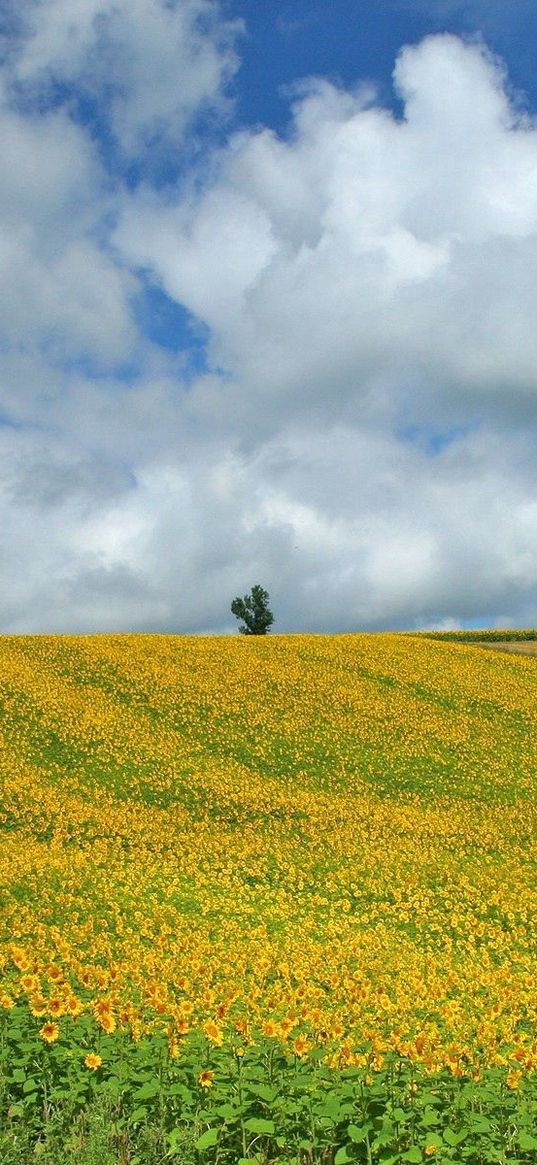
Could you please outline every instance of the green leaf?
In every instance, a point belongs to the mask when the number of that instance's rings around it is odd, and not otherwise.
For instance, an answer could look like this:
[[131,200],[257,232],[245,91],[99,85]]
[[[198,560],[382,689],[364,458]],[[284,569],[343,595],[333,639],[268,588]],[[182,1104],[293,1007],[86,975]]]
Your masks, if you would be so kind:
[[423,1104],[427,1106],[441,1105],[442,1101],[441,1097],[430,1091],[425,1091],[420,1094],[419,1093],[416,1099],[419,1104]]
[[367,1136],[368,1130],[367,1126],[357,1126],[354,1124],[349,1124],[347,1131],[348,1135],[353,1142],[357,1143],[365,1141]]
[[240,1115],[240,1110],[229,1103],[225,1103],[216,1108],[216,1113],[226,1121],[233,1121],[238,1119]]
[[121,1082],[117,1076],[111,1076],[103,1083],[103,1090],[113,1096],[117,1096],[121,1093],[122,1086]]
[[404,1161],[414,1163],[414,1165],[420,1165],[423,1160],[421,1149],[417,1146],[413,1146],[401,1155],[401,1160]]
[[176,1126],[166,1137],[166,1141],[169,1146],[167,1156],[172,1156],[180,1151],[183,1152],[184,1133],[184,1129]]
[[[356,1158],[353,1151],[353,1145],[351,1143],[337,1150],[334,1160],[334,1165],[347,1165],[348,1162],[355,1162]],[[351,1154],[347,1151],[351,1149]]]
[[202,1151],[217,1144],[219,1137],[219,1130],[214,1128],[205,1131],[198,1139],[195,1144],[198,1151]]
[[339,1120],[340,1114],[340,1102],[338,1098],[336,1098],[315,1107],[315,1112],[317,1117],[335,1123]]
[[[63,1100],[69,1098],[71,1095],[71,1091],[70,1087],[64,1086],[57,1086],[51,1089],[50,1096],[51,1098],[57,1100]],[[33,1092],[29,1095],[33,1096]]]
[[278,1091],[274,1088],[265,1084],[250,1084],[246,1086],[245,1090],[269,1103],[273,1102],[278,1095]]
[[20,1102],[10,1104],[7,1114],[10,1119],[24,1115],[24,1105]]
[[147,1082],[134,1092],[133,1099],[137,1100],[152,1099],[158,1094],[160,1086],[158,1081],[153,1080]]
[[451,1147],[455,1147],[462,1143],[466,1138],[467,1134],[465,1131],[457,1132],[449,1127],[443,1130],[443,1136],[446,1143]]
[[531,1134],[521,1130],[518,1137],[518,1143],[521,1149],[525,1151],[533,1150],[537,1149],[537,1138]]
[[255,1134],[260,1134],[271,1135],[275,1133],[276,1129],[273,1121],[260,1118],[255,1118],[251,1117],[245,1123],[245,1128]]
[[490,1132],[492,1127],[490,1121],[486,1118],[480,1115],[474,1114],[468,1114],[468,1118],[471,1123],[471,1132],[481,1133]]
[[411,1113],[407,1112],[401,1108],[397,1106],[392,1112],[393,1119],[400,1124],[404,1123],[411,1119]]
[[193,1094],[186,1086],[181,1083],[174,1083],[168,1087],[167,1092],[168,1096],[179,1096],[185,1106],[191,1106],[194,1102],[194,1098]]
[[23,1093],[29,1093],[35,1091],[39,1089],[39,1083],[36,1079],[32,1077],[25,1080],[23,1087]]
[[432,1109],[426,1108],[423,1113],[420,1121],[420,1125],[424,1127],[430,1127],[438,1124],[440,1119],[438,1114]]
[[428,1133],[426,1138],[427,1146],[434,1146],[435,1148],[439,1148],[443,1147],[443,1143],[442,1138],[438,1133],[434,1132]]
[[142,1120],[146,1120],[148,1116],[148,1109],[144,1106],[140,1106],[135,1108],[133,1112],[129,1114],[129,1123],[135,1123]]

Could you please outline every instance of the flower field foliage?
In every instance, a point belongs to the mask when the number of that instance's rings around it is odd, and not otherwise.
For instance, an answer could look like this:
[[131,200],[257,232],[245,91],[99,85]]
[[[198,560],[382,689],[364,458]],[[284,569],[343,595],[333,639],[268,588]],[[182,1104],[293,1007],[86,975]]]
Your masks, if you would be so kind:
[[457,630],[449,631],[428,631],[411,633],[414,635],[448,641],[456,641],[466,643],[481,642],[485,643],[504,642],[518,642],[535,641],[537,637],[537,629],[496,629]]
[[360,635],[203,638],[158,635],[8,636],[0,639],[0,883],[2,897],[0,963],[0,1161],[15,1165],[30,1161],[144,1165],[167,1161],[234,1165],[246,1161],[333,1165],[409,1162],[535,1162],[537,1158],[537,750],[537,661],[425,636]]

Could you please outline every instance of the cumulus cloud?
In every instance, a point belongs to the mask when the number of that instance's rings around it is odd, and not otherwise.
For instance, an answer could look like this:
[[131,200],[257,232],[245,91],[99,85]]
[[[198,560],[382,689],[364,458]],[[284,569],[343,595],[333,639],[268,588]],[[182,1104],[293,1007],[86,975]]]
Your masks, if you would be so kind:
[[213,358],[236,378],[237,396],[247,394],[250,408],[278,424],[283,413],[314,408],[333,414],[387,395],[396,413],[450,411],[450,396],[454,397],[453,415],[477,413],[497,394],[514,393],[524,399],[536,393],[537,337],[531,324],[537,305],[532,276],[537,238],[537,130],[509,106],[499,65],[482,49],[445,34],[402,51],[393,78],[404,105],[404,119],[363,103],[363,95],[339,92],[325,82],[313,82],[295,106],[292,132],[284,142],[265,129],[238,134],[222,157],[216,183],[188,203],[162,207],[151,193],[139,191],[126,210],[116,237],[131,261],[151,269],[169,295],[182,302],[211,329]]
[[[7,631],[171,630],[194,633],[235,631],[228,603],[256,581],[269,588],[279,630],[335,631],[483,621],[535,624],[537,569],[536,371],[537,129],[510,99],[504,68],[483,46],[443,34],[401,50],[393,79],[404,113],[398,118],[361,87],[346,92],[318,77],[296,86],[288,135],[281,139],[267,127],[241,128],[176,185],[129,184],[128,173],[108,168],[92,126],[83,124],[75,92],[110,110],[109,129],[124,152],[136,159],[145,144],[177,142],[203,109],[218,102],[234,69],[236,29],[209,0],[174,3],[24,0],[4,73],[3,125],[10,159],[0,186],[0,264],[4,271],[0,363],[0,625]],[[137,293],[150,279],[207,333],[207,363],[194,374],[181,355],[152,345],[132,309]],[[110,53],[118,63],[110,85]]]
[[223,21],[218,5],[209,0],[22,0],[11,35],[8,77],[13,92],[40,100],[58,101],[58,85],[71,86],[71,102],[83,95],[90,98],[124,152],[132,156],[158,142],[176,146],[193,117],[206,107],[222,109],[226,84],[239,66],[234,44],[241,27],[240,21]]
[[21,115],[5,104],[0,110],[0,131],[3,147],[0,189],[0,306],[4,346],[34,350],[44,346],[65,358],[112,362],[125,358],[135,340],[127,300],[136,283],[131,275],[112,261],[101,246],[97,236],[99,223],[107,211],[106,187],[92,143],[62,110],[43,115]]
[[531,441],[521,436],[508,452],[500,434],[472,434],[433,458],[384,434],[358,433],[337,425],[327,432],[291,428],[250,453],[228,452],[201,440],[194,451],[185,433],[165,459],[139,465],[135,474],[117,456],[50,448],[45,463],[38,438],[3,433],[1,512],[8,554],[4,554],[2,611],[5,630],[177,630],[196,633],[231,630],[228,602],[259,578],[269,588],[280,630],[349,631],[359,628],[405,627],[480,617],[493,622],[499,613],[515,622],[532,623],[537,555],[537,511]]

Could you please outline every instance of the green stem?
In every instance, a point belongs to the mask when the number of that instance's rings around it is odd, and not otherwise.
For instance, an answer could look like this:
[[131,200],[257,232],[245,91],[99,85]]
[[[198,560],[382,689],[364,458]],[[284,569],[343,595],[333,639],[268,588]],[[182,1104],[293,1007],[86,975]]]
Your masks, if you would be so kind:
[[242,1109],[243,1103],[242,1080],[242,1058],[237,1056],[238,1076],[238,1095],[240,1111],[240,1122],[243,1157],[247,1157],[247,1149],[246,1132],[244,1120],[244,1115]]
[[[363,1081],[360,1082],[364,1124],[367,1124],[368,1118],[368,1108],[364,1090]],[[369,1130],[366,1128],[366,1143],[367,1165],[372,1165],[372,1154],[369,1136]]]

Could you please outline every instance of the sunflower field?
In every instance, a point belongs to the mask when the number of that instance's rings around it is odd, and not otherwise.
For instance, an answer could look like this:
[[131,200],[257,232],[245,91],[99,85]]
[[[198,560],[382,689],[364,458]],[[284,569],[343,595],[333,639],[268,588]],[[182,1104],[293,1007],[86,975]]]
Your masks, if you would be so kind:
[[537,1160],[537,659],[501,654],[459,641],[395,634],[192,637],[159,635],[5,636],[0,640],[0,1141],[1,1165],[68,1165],[238,1164],[332,1165],[413,1162],[533,1162]]

